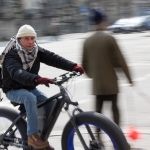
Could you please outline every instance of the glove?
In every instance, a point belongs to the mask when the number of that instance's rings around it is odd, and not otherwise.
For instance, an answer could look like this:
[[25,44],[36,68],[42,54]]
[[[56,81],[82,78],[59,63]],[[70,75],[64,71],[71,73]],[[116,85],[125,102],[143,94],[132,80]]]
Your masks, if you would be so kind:
[[81,66],[77,65],[75,65],[72,67],[72,71],[81,72],[79,73],[84,74],[84,70]]
[[48,87],[49,87],[49,84],[54,84],[54,81],[48,78],[43,78],[39,76],[37,78],[36,76],[35,82],[38,84],[36,85],[43,84]]

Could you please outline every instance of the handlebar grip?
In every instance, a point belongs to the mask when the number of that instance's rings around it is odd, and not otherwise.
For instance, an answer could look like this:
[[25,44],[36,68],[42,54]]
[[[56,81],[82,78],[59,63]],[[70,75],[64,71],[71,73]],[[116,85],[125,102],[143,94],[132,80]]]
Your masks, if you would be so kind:
[[75,75],[80,76],[82,74],[79,72],[75,71],[71,72]]

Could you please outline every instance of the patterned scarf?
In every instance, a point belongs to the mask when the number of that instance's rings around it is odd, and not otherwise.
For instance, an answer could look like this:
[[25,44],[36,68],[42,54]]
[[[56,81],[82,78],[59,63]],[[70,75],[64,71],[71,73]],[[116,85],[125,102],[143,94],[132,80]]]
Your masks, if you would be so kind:
[[21,59],[23,65],[23,69],[27,70],[28,68],[31,69],[36,58],[38,50],[38,46],[35,41],[35,44],[32,50],[29,50],[31,51],[25,49],[18,41],[14,35],[9,42],[7,44],[4,50],[1,55],[0,60],[2,62],[0,62],[2,66],[5,57],[7,53],[11,50],[13,50],[17,51],[18,54]]

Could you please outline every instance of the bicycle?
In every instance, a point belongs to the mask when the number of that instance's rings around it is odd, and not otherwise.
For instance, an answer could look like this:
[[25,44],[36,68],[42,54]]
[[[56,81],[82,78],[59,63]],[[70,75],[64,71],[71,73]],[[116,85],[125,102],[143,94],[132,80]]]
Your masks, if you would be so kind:
[[[60,88],[60,93],[57,94],[40,103],[37,105],[38,109],[38,113],[39,133],[40,137],[44,140],[48,140],[49,137],[57,119],[60,114],[63,107],[68,114],[70,119],[64,127],[61,139],[61,144],[62,150],[78,150],[82,149],[87,150],[109,150],[110,147],[116,150],[129,150],[129,148],[125,137],[122,131],[117,125],[101,114],[92,111],[88,112],[83,112],[79,107],[78,102],[73,102],[70,98],[67,90],[62,83],[66,83],[70,79],[75,77],[80,76],[80,73],[74,72],[68,72],[54,79],[54,83]],[[22,103],[19,108],[20,112],[19,113],[14,109],[2,106],[0,108],[0,121],[3,121],[3,124],[6,123],[0,130],[0,149],[2,150],[6,149],[7,150],[12,147],[15,147],[15,149],[32,150],[35,148],[28,146],[27,142],[26,127],[26,112]],[[101,136],[104,136],[105,141],[103,142],[96,137],[95,128],[102,130]],[[72,114],[69,110],[69,105],[73,105],[75,107],[72,111]]]

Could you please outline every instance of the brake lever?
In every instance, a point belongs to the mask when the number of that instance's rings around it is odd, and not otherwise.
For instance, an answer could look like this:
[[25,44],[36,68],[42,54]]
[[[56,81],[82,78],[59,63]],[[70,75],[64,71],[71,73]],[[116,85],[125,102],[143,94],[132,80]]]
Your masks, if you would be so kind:
[[82,74],[79,72],[74,71],[71,73],[73,73],[72,77],[74,75],[79,76]]

